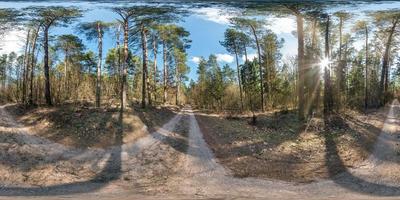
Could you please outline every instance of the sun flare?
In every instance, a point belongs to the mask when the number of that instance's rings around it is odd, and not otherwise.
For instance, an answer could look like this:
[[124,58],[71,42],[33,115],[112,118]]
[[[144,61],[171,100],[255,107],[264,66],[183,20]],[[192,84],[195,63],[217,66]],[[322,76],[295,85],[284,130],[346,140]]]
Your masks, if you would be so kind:
[[329,58],[323,58],[320,62],[320,67],[322,68],[329,67],[327,66],[331,63],[330,62]]

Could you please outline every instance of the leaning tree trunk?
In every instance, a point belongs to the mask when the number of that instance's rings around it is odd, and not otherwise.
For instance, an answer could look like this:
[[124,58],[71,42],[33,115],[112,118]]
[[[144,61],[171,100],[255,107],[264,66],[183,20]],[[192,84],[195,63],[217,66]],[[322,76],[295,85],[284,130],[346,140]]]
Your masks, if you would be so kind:
[[[389,61],[391,45],[393,38],[394,33],[399,19],[396,19],[393,24],[390,30],[387,42],[385,46],[385,51],[383,59],[381,76],[380,85],[381,88],[380,89],[381,95],[379,96],[383,97],[381,100],[381,105],[383,105],[386,103],[387,99],[388,82],[389,76],[388,78],[389,71],[388,66],[389,68]],[[382,93],[383,91],[383,95]]]
[[143,59],[142,57],[143,62],[142,79],[142,108],[145,108],[146,106],[146,97],[147,91],[146,93],[148,81],[147,72],[148,74],[147,65],[147,42],[146,33],[143,23],[141,26],[141,37],[142,49],[142,53]]
[[100,107],[101,105],[101,74],[102,56],[102,32],[100,23],[97,24],[98,42],[98,58],[97,69],[96,88],[96,107]]
[[50,83],[49,64],[49,59],[48,40],[48,34],[49,28],[47,25],[44,30],[44,66],[45,84],[45,97],[47,105],[51,106],[52,104],[51,94]]

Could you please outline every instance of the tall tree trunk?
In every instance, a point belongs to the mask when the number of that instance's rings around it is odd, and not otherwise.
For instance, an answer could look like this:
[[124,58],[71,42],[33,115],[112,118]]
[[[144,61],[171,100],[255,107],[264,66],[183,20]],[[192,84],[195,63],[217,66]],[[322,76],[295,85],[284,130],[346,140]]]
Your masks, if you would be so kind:
[[234,45],[235,51],[235,55],[236,59],[237,71],[238,82],[239,86],[240,96],[241,111],[243,111],[243,96],[241,82],[240,72],[239,63],[238,54],[237,50],[236,43],[234,44],[235,46]]
[[69,94],[68,77],[68,51],[66,48],[65,52],[64,67],[64,83],[63,87],[64,93],[64,100],[68,99]]
[[394,20],[391,28],[389,32],[389,34],[386,45],[385,46],[385,52],[383,58],[382,68],[380,84],[380,92],[384,94],[379,96],[382,97],[381,101],[381,105],[383,105],[386,103],[387,99],[388,86],[389,78],[388,76],[389,72],[389,61],[391,46],[393,38],[394,33],[396,29],[397,23],[399,22],[399,18],[398,18]]
[[29,100],[29,104],[32,105],[33,105],[34,101],[33,100],[33,89],[34,77],[34,73],[36,62],[35,52],[37,44],[36,45],[39,32],[40,26],[38,26],[35,33],[32,43],[31,57],[30,64],[30,87]]
[[119,112],[123,113],[124,108],[126,107],[127,93],[127,85],[126,87],[127,81],[127,71],[128,53],[128,40],[129,34],[128,36],[129,30],[129,23],[128,19],[124,19],[124,61],[122,64],[122,68],[121,70],[122,74],[121,91],[121,111]]
[[26,104],[26,97],[27,91],[26,87],[28,75],[28,55],[29,43],[30,33],[31,29],[29,29],[27,35],[25,46],[24,56],[23,65],[23,75],[22,92],[22,103]]
[[102,59],[102,39],[103,37],[102,32],[102,28],[99,22],[98,24],[97,22],[98,43],[98,58],[97,69],[96,88],[96,107],[100,107],[101,105],[101,77]]
[[163,103],[166,104],[167,98],[167,78],[168,74],[167,57],[167,50],[166,43],[167,42],[163,41]]
[[147,91],[146,93],[148,81],[147,72],[148,74],[147,65],[147,41],[145,28],[143,24],[142,23],[140,29],[141,33],[142,52],[143,59],[142,57],[143,62],[142,79],[142,108],[145,108],[146,106],[146,97]]
[[298,42],[298,72],[299,76],[298,87],[298,100],[299,118],[302,119],[305,117],[304,113],[304,103],[305,105],[304,98],[304,72],[305,68],[304,57],[304,37],[303,22],[303,18],[301,14],[297,12],[296,17],[297,24]]
[[343,17],[340,17],[339,20],[339,56],[338,54],[339,59],[337,73],[337,87],[336,87],[338,99],[337,104],[339,110],[342,105],[343,101],[343,97],[342,93],[344,89],[344,85],[343,87],[344,82],[344,78],[343,74],[345,62],[342,58],[343,57],[342,50],[343,44],[342,37],[343,21]]
[[251,28],[255,39],[257,48],[258,56],[258,61],[260,73],[260,83],[261,93],[260,91],[261,99],[261,109],[263,113],[264,111],[264,89],[263,72],[262,67],[261,52],[258,37],[256,33],[255,29],[251,24],[250,26]]
[[[326,67],[325,65],[324,74],[324,113],[325,115],[329,115],[331,111],[331,90],[330,73],[330,69],[329,63]],[[329,44],[329,29],[330,19],[328,15],[327,18],[325,33],[325,59],[328,59],[329,61],[329,53],[330,49]]]
[[[120,40],[120,36],[121,26],[120,24],[117,30],[116,40],[117,56],[118,56],[117,61],[117,74],[119,74],[120,75],[115,77],[116,81],[120,86],[120,89],[122,86],[120,85],[122,81],[122,70],[121,53]],[[121,102],[122,100],[122,91],[118,91],[118,87],[115,88],[115,89],[118,94],[120,94],[121,98]]]
[[45,97],[47,105],[50,106],[52,105],[51,93],[50,84],[49,64],[49,60],[48,41],[48,36],[49,26],[46,26],[44,30],[44,66],[45,84]]
[[157,37],[155,36],[153,36],[153,48],[154,62],[154,66],[152,67],[154,67],[153,71],[154,69],[153,76],[153,84],[154,100],[157,101],[157,70],[157,58],[158,48]]
[[365,78],[364,82],[365,90],[364,107],[365,110],[368,109],[368,50],[369,52],[368,43],[368,28],[369,27],[365,26],[365,44],[366,48],[365,53]]
[[340,17],[339,22],[339,61],[343,60],[342,59],[342,31],[343,23],[343,19],[344,18]]
[[[316,87],[316,92],[311,92],[310,91],[312,100],[311,101],[313,105],[311,106],[318,114],[320,102],[321,85],[320,74],[320,68],[321,67],[317,66],[313,68],[314,83],[314,87]],[[312,59],[314,63],[317,62],[318,57],[317,50],[317,26],[318,26],[316,17],[313,19],[312,34],[312,43],[313,57]]]
[[248,56],[246,44],[243,44],[244,51],[245,59],[245,64],[248,60]]
[[176,76],[175,80],[176,78],[176,105],[179,106],[180,102],[179,103],[180,87],[180,82],[178,64],[176,64],[176,68],[175,71],[176,69],[175,75],[176,73],[175,78]]

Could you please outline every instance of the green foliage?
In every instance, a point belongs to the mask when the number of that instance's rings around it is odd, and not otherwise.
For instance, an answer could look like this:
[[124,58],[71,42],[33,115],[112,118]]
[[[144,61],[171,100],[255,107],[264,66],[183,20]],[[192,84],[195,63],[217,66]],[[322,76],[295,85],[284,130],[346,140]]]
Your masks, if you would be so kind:
[[236,54],[239,56],[243,55],[245,51],[244,47],[245,48],[249,42],[249,40],[250,40],[248,36],[242,32],[236,30],[232,28],[229,28],[225,31],[224,36],[224,41],[220,41],[220,44],[225,47],[225,48],[228,52],[232,54]]
[[89,74],[93,74],[91,73],[95,72],[96,67],[97,63],[97,58],[94,52],[93,51],[89,51],[81,55],[82,70],[87,72]]
[[[105,62],[105,68],[109,76],[118,76],[120,72],[119,65],[119,64],[123,62],[123,47],[119,48],[119,52],[117,48],[113,48],[109,49],[106,55]],[[131,51],[128,51],[128,64],[127,71],[128,69],[128,74],[132,75],[137,71],[139,67],[138,66],[140,63],[140,58],[132,53]]]
[[260,89],[259,73],[259,69],[257,61],[253,61],[249,62],[251,61],[245,63],[241,68],[241,72],[242,80],[243,87],[246,94],[249,97],[249,101],[254,102],[254,97],[258,96]]
[[66,26],[73,22],[76,19],[82,16],[82,10],[78,8],[74,7],[51,6],[45,6],[47,7],[31,7],[26,9],[27,13],[31,18],[32,20],[37,21],[45,27],[56,26]]
[[85,37],[89,40],[97,40],[99,36],[99,31],[100,33],[100,35],[103,36],[105,32],[108,32],[113,24],[115,23],[104,22],[102,21],[96,21],[92,22],[84,22],[79,24],[77,28],[77,31],[81,34],[85,35]]

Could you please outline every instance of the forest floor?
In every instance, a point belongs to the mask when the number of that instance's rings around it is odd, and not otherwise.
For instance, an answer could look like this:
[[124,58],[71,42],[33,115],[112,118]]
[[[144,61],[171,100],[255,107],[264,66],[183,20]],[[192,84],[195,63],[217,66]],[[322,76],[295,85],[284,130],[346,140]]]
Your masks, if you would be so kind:
[[[305,121],[299,121],[295,113],[278,112],[258,115],[256,125],[250,125],[251,117],[228,117],[216,115],[209,115],[200,113],[196,116],[205,139],[215,153],[220,163],[231,170],[238,177],[255,177],[295,182],[310,182],[331,177],[343,171],[339,168],[332,174],[325,159],[333,153],[326,150],[326,140],[327,136],[336,144],[340,158],[347,168],[354,168],[360,165],[370,154],[382,128],[389,110],[389,108],[382,110],[370,110],[367,115],[353,111],[345,111],[338,115],[333,115],[328,119],[314,117]],[[334,165],[338,163],[329,163]]]
[[[252,140],[256,143],[258,137],[238,137],[238,133],[231,132],[233,139],[223,134],[232,126],[236,130],[245,129],[247,121],[243,118],[235,121],[212,117],[194,112],[189,108],[184,109],[168,120],[161,116],[167,122],[163,125],[154,125],[154,131],[136,139],[124,142],[123,138],[114,133],[112,146],[94,147],[80,146],[75,143],[64,143],[59,140],[52,140],[30,130],[28,126],[13,115],[4,106],[0,107],[0,152],[1,162],[0,199],[35,199],[38,195],[42,199],[54,199],[75,198],[91,200],[106,199],[235,199],[372,199],[380,198],[395,199],[400,196],[400,155],[398,146],[400,142],[400,104],[396,101],[390,107],[370,113],[365,116],[358,113],[348,113],[339,120],[337,116],[328,120],[335,126],[329,126],[323,131],[316,128],[322,123],[317,120],[306,125],[300,123],[290,126],[291,134],[299,133],[295,136],[284,138],[280,137],[272,139],[260,133],[267,143],[276,144],[265,149],[273,148],[278,151],[282,147],[290,149],[280,152],[281,158],[276,154],[270,156],[261,154],[263,159],[297,159],[302,154],[315,156],[319,162],[325,156],[325,164],[317,163],[324,169],[310,180],[305,175],[312,175],[312,169],[300,174],[300,166],[291,163],[274,167],[287,167],[295,171],[289,175],[272,175],[268,170],[255,173],[241,173],[248,165],[232,165],[228,162],[230,158],[253,157],[260,154],[257,148],[250,145],[238,146],[248,150],[233,151],[229,158],[219,156],[219,148],[224,151],[222,147],[233,148],[230,143]],[[264,121],[260,115],[258,125],[250,129],[262,129],[262,123],[278,124],[278,129],[285,120],[279,117],[292,114],[266,115]],[[269,168],[270,163],[262,161],[249,163]],[[315,132],[309,140],[303,138],[304,132]],[[329,153],[313,153],[311,149],[325,151]],[[348,132],[349,127],[358,126],[353,132]],[[148,120],[153,115],[164,115],[157,112],[148,115]],[[351,138],[360,139],[359,144],[352,142]],[[313,158],[304,156],[305,160],[311,162]],[[225,126],[211,128],[215,124],[221,124]],[[218,137],[215,141],[210,141],[210,137]],[[142,114],[134,114],[140,118]],[[346,161],[352,158],[356,161]],[[240,123],[235,125],[226,123]],[[250,131],[251,136],[256,134]]]
[[[75,104],[70,103],[55,107],[26,107],[16,104],[6,106],[4,109],[14,117],[17,124],[21,124],[30,132],[35,133],[35,135],[63,145],[79,148],[92,148],[90,147],[105,148],[114,145],[113,137],[120,131],[121,126],[118,108],[95,108],[85,103]],[[133,142],[158,128],[167,122],[177,113],[177,108],[169,107],[163,107],[142,109],[138,107],[133,107],[126,110],[123,117],[123,143],[128,143]]]

